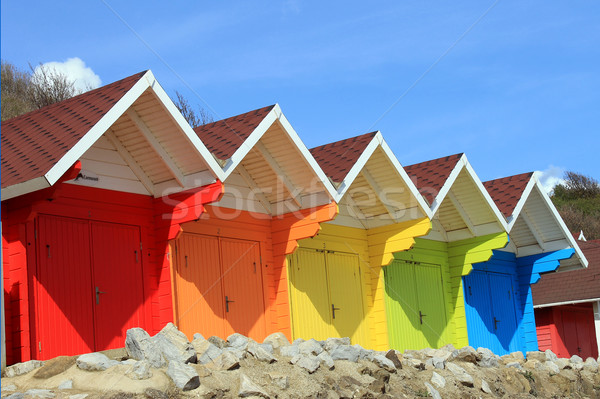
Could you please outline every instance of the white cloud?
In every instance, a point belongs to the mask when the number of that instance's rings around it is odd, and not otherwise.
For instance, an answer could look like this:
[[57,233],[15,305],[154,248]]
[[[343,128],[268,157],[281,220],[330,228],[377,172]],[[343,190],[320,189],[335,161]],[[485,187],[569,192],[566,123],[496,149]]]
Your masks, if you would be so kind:
[[[81,92],[96,88],[101,85],[101,79],[91,68],[86,66],[84,61],[77,57],[67,59],[65,62],[49,62],[42,64],[43,67],[63,74],[72,80],[76,89]],[[34,75],[39,72],[40,66],[37,66],[34,71]]]
[[552,165],[551,164],[548,168],[540,172],[540,181],[546,192],[550,194],[556,185],[565,183],[563,177],[566,169]]

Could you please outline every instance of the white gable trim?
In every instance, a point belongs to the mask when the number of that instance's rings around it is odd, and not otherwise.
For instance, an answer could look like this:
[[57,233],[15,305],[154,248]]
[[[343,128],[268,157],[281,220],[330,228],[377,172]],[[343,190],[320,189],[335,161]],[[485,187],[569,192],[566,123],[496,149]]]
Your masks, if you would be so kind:
[[518,217],[523,209],[532,190],[536,183],[537,182],[533,175],[530,179],[522,193],[520,198],[515,207],[512,214],[508,218],[508,232],[512,231],[512,229],[517,221]]
[[2,201],[23,195],[32,192],[47,188],[51,186],[45,176],[41,176],[30,180],[16,184],[6,187],[1,190],[1,197]]

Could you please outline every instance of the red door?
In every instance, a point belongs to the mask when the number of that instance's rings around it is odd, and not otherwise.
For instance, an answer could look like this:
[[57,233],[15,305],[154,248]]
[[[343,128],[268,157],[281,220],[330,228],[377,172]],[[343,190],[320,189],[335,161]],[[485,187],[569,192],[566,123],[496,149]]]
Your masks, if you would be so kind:
[[127,329],[143,325],[142,314],[143,297],[142,286],[142,260],[140,244],[140,235],[138,227],[108,223],[92,222],[91,226],[92,248],[93,280],[96,350],[101,350],[123,346]]
[[58,356],[89,352],[95,349],[91,281],[90,244],[89,225],[87,221],[40,215],[38,229],[38,263],[36,291],[37,307],[36,315],[37,323],[37,358],[46,359]]
[[143,297],[142,263],[139,227],[51,216],[40,216],[38,226],[39,233],[35,315],[37,319],[38,359],[46,359],[61,355],[69,355],[122,347],[127,329],[136,326],[145,326],[142,318]]
[[563,340],[569,355],[577,355],[584,359],[591,357],[597,358],[597,354],[595,348],[595,338],[593,335],[594,328],[593,323],[593,309],[572,309],[561,309],[561,315],[563,327]]

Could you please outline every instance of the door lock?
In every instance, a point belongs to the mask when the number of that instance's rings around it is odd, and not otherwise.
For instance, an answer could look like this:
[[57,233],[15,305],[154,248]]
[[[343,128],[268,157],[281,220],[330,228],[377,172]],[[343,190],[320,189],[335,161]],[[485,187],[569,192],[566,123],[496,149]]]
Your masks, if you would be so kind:
[[225,296],[226,308],[226,312],[229,312],[229,303],[232,303],[236,301],[230,300],[229,301],[228,296]]
[[99,305],[100,299],[100,294],[105,294],[106,292],[101,291],[100,292],[99,287],[95,287],[96,300],[96,304]]
[[336,308],[334,305],[334,304],[331,305],[332,309],[332,318],[335,319],[335,311],[337,310],[341,310],[340,308]]
[[427,316],[428,315],[424,314],[420,311],[419,310],[420,323],[422,326],[423,322],[423,317]]
[[501,320],[496,319],[496,317],[493,318],[494,324],[494,330],[497,330],[497,323],[501,322],[499,321]]

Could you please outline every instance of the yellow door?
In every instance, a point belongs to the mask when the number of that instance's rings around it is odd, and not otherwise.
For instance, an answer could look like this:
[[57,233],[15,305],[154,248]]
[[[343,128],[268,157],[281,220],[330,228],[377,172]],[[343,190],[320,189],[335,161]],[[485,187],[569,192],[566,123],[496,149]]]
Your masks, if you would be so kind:
[[290,296],[292,316],[292,331],[294,339],[299,338],[307,339],[314,338],[318,340],[322,340],[332,336],[331,318],[328,293],[326,267],[324,253],[320,251],[300,248],[292,255],[288,257],[289,266]]
[[350,337],[353,343],[357,343],[368,348],[363,326],[364,317],[359,260],[357,254],[341,253],[332,253],[330,252],[326,254],[326,260],[330,298],[330,306],[332,313],[332,322],[336,337]]

